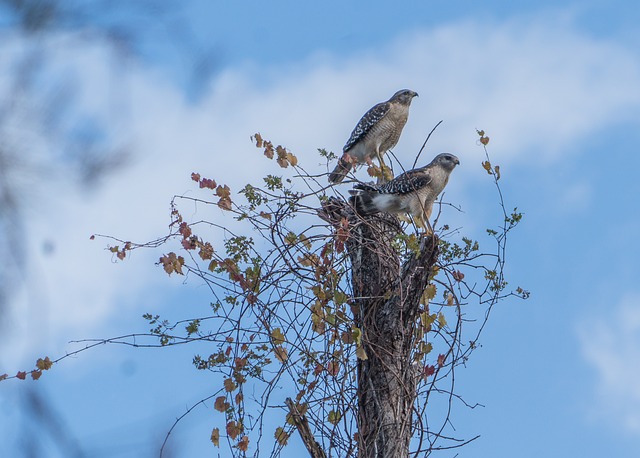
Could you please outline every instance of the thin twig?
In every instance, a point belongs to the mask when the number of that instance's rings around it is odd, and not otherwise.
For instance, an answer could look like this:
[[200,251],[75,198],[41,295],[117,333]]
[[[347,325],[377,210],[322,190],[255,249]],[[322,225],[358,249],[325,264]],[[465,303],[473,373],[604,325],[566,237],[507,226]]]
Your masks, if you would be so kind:
[[431,136],[436,129],[443,121],[444,120],[440,120],[432,129],[428,135],[417,155],[415,159],[413,164],[412,169],[416,167],[416,165],[420,156]]

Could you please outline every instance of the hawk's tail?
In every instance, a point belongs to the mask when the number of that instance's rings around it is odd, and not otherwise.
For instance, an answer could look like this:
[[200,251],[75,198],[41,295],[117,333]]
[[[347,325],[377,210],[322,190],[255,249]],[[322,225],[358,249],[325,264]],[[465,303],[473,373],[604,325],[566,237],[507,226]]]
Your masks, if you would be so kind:
[[331,173],[328,179],[330,183],[335,184],[341,183],[349,172],[353,166],[352,162],[340,158],[337,165]]
[[371,215],[379,212],[379,210],[375,204],[372,195],[375,189],[367,185],[356,185],[356,187],[348,192],[352,195],[349,200],[351,205],[353,206],[357,213],[363,216]]

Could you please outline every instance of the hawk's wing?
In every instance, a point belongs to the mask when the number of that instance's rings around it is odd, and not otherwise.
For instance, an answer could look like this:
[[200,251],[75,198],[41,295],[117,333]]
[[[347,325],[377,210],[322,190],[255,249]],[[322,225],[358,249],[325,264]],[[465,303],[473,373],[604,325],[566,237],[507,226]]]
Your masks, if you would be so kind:
[[364,114],[352,132],[350,137],[343,148],[343,152],[347,152],[373,128],[389,111],[391,104],[388,102],[382,102],[376,105]]
[[407,171],[390,181],[378,187],[376,192],[383,194],[396,194],[401,195],[410,193],[426,187],[432,180],[429,170],[424,168],[420,168]]

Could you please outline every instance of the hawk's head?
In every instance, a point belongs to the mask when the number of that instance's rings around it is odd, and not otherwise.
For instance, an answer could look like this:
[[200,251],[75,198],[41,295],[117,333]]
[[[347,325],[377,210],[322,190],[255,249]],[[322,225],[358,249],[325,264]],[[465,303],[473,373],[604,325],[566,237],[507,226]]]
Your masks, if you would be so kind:
[[390,102],[397,102],[406,105],[410,105],[413,98],[418,96],[418,93],[408,89],[402,89],[397,92],[391,97]]
[[436,166],[436,165],[441,167],[448,171],[452,171],[455,167],[455,166],[460,164],[459,160],[456,156],[451,153],[439,153],[433,160],[430,165]]

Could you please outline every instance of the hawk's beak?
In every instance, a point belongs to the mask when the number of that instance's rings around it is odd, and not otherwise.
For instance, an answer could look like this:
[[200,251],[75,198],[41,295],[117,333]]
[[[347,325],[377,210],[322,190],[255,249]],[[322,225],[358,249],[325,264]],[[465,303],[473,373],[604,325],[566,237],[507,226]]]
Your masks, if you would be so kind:
[[416,92],[414,92],[414,97],[418,97],[420,95]]
[[454,161],[454,162],[456,165],[460,165],[460,163],[459,159],[456,158]]

